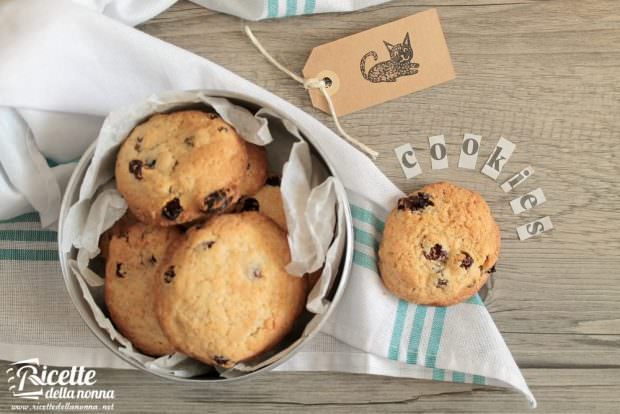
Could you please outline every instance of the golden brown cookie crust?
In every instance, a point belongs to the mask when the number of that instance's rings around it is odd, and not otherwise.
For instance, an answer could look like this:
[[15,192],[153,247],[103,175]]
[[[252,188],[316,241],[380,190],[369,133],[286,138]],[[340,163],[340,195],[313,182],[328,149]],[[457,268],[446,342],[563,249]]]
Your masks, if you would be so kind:
[[447,306],[461,302],[476,293],[486,282],[499,256],[500,244],[500,231],[485,200],[477,193],[446,182],[441,182],[428,185],[400,200],[397,207],[391,212],[386,222],[379,252],[379,269],[384,285],[398,297],[418,304],[438,306]]
[[264,147],[249,143],[246,143],[246,147],[248,155],[248,161],[246,173],[240,185],[240,191],[241,195],[251,195],[255,193],[264,185],[267,178],[268,165],[266,149]]
[[287,231],[287,225],[286,218],[283,206],[283,202],[280,187],[267,184],[260,189],[253,197],[258,203],[258,211],[265,215],[277,223],[283,230]]
[[291,259],[286,235],[274,222],[257,212],[245,212],[238,214],[227,214],[215,217],[203,225],[188,230],[185,238],[168,258],[158,277],[158,317],[163,330],[172,343],[182,352],[208,364],[230,367],[236,363],[258,355],[276,345],[289,332],[305,305],[306,282],[301,278],[290,275],[284,269]]
[[109,247],[109,256],[107,261],[104,293],[106,305],[111,318],[118,330],[140,350],[147,355],[158,356],[174,353],[174,349],[161,330],[156,316],[155,303],[155,294],[157,270],[164,258],[168,245],[176,243],[180,237],[179,231],[173,227],[156,227],[141,223],[135,223],[127,228],[125,232],[112,235]]
[[125,198],[131,211],[140,221],[165,226],[189,222],[223,211],[238,200],[240,193],[240,183],[246,173],[248,162],[246,143],[231,126],[214,113],[191,110],[151,116],[146,122],[135,127],[122,145],[117,155],[115,173],[117,188]]

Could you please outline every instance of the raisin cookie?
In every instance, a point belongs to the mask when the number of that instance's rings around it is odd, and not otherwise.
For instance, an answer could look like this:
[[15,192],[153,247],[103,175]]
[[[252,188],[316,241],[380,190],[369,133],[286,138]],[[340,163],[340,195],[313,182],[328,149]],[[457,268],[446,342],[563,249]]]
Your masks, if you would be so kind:
[[100,255],[103,259],[107,259],[109,252],[109,245],[112,237],[122,235],[125,237],[130,226],[137,222],[137,220],[129,210],[110,228],[100,235],[99,243]]
[[285,267],[291,259],[286,234],[271,220],[257,212],[220,215],[187,231],[185,238],[168,258],[160,270],[158,286],[158,315],[163,331],[178,350],[203,362],[229,368],[239,362],[253,357],[277,345],[290,330],[305,306],[306,282],[301,278],[287,274]]
[[174,348],[163,333],[157,320],[155,308],[157,269],[165,257],[167,246],[175,244],[181,236],[175,227],[158,227],[136,222],[127,228],[125,233],[113,234],[109,246],[109,254],[106,266],[105,283],[105,301],[110,317],[120,332],[145,354],[156,356],[166,355],[174,352]]
[[283,230],[287,231],[287,225],[280,188],[280,178],[276,176],[267,178],[267,183],[255,194],[251,197],[244,197],[240,202],[240,211],[258,211],[271,219],[279,225]]
[[443,182],[428,185],[400,200],[387,219],[379,251],[379,267],[382,280],[386,287],[397,296],[408,301],[423,305],[446,306],[458,303],[471,296],[479,290],[495,270],[494,266],[498,258],[500,246],[500,232],[488,205],[478,193]]
[[246,143],[246,147],[248,155],[248,161],[246,173],[240,185],[240,193],[243,195],[250,195],[256,193],[266,182],[268,165],[265,147],[256,145],[250,143]]
[[245,141],[235,132],[234,128],[221,119],[217,114],[192,110],[153,116],[133,130],[121,147],[117,156],[115,172],[117,188],[126,199],[131,212],[142,222],[164,226],[189,222],[223,211],[236,202],[240,195],[240,184],[246,173],[248,161],[248,155]]

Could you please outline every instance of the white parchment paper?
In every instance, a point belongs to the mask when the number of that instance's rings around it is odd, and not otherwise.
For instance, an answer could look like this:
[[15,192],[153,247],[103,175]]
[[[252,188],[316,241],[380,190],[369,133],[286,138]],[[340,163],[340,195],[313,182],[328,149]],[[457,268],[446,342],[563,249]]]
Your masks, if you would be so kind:
[[317,316],[306,319],[306,326],[298,327],[302,334],[283,349],[278,349],[222,372],[223,376],[238,376],[273,363],[292,352],[315,328],[330,303],[327,297],[338,271],[344,248],[346,234],[343,206],[338,204],[339,195],[344,194],[344,188],[336,178],[332,177],[293,124],[264,108],[258,109],[255,113],[224,98],[209,96],[198,90],[154,96],[146,101],[112,113],[106,118],[99,135],[93,157],[84,177],[77,202],[71,206],[64,223],[61,245],[63,252],[69,252],[74,248],[78,249],[76,257],[70,261],[70,268],[78,279],[85,300],[92,311],[99,327],[118,343],[120,352],[151,370],[181,377],[190,377],[206,373],[213,369],[180,353],[156,358],[143,355],[125,338],[118,332],[106,314],[101,292],[104,281],[102,275],[92,269],[91,260],[99,255],[99,237],[124,215],[128,206],[114,185],[114,168],[117,150],[132,129],[153,114],[205,105],[215,110],[249,142],[267,147],[270,173],[282,174],[281,190],[289,234],[288,238],[292,259],[286,270],[298,277],[323,268],[319,281],[308,296],[307,310]]

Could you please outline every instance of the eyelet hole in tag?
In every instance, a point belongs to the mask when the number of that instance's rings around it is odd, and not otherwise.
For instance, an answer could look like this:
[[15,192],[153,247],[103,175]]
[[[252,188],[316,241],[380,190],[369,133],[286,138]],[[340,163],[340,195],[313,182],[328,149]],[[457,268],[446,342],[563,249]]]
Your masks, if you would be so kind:
[[331,96],[333,96],[337,93],[340,88],[341,82],[339,76],[335,72],[328,70],[323,70],[317,74],[316,78],[322,80],[325,84],[326,88],[326,92]]

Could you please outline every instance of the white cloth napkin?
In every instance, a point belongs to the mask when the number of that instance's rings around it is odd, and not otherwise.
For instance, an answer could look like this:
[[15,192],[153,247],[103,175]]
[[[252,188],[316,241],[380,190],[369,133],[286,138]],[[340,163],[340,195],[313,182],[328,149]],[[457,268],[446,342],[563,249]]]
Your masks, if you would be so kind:
[[[296,15],[332,12],[342,12],[355,10],[383,3],[390,0],[189,0],[209,9],[237,16],[249,20],[258,20],[270,18],[288,17]],[[151,18],[165,10],[178,0],[72,0],[75,2],[131,25],[135,25]]]
[[[535,401],[499,332],[477,296],[466,303],[447,308],[422,307],[397,300],[383,288],[377,275],[374,260],[386,211],[402,194],[369,159],[346,143],[325,126],[300,109],[209,61],[147,35],[117,21],[69,1],[13,0],[0,3],[0,73],[0,136],[4,145],[0,157],[2,172],[0,176],[1,218],[9,218],[31,206],[39,212],[43,225],[52,224],[58,214],[60,196],[73,163],[96,136],[102,119],[112,110],[163,91],[204,88],[243,92],[270,103],[303,128],[315,131],[319,141],[313,143],[324,150],[350,194],[356,229],[356,251],[355,264],[344,297],[324,333],[279,369],[304,370],[337,370],[417,377],[459,382],[483,383],[514,388],[524,394],[534,407]],[[86,343],[85,348],[25,343],[24,338],[37,335],[20,324],[16,335],[12,316],[37,321],[37,312],[19,313],[20,299],[0,305],[4,319],[0,323],[0,332],[14,338],[8,343],[0,343],[0,358],[14,360],[38,356],[46,363],[106,366],[121,366],[105,349],[97,350],[90,340],[78,335],[72,339],[74,344]],[[12,258],[6,267],[0,268],[7,295],[41,288],[41,282],[55,291],[62,282],[56,264],[48,264],[41,248],[51,249],[51,241],[37,236],[36,243],[10,245],[24,250],[12,249],[13,257],[0,245],[0,255]],[[47,315],[38,329],[48,331],[41,337],[65,330],[66,319],[52,317],[46,307],[58,306],[58,297],[47,299],[44,295],[28,305]],[[0,231],[35,231],[26,218],[2,224]],[[52,284],[41,275],[56,278]],[[27,266],[20,266],[19,260],[26,258]],[[123,21],[130,21],[128,8]]]

